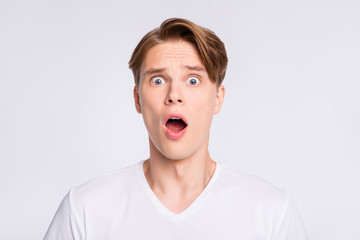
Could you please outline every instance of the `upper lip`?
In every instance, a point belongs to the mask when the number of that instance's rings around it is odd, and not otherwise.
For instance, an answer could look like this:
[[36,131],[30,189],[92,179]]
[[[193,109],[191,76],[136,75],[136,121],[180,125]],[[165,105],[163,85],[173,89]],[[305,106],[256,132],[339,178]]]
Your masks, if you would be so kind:
[[167,115],[166,116],[164,119],[163,124],[166,125],[167,121],[172,118],[179,118],[184,121],[184,122],[186,125],[186,126],[188,125],[187,121],[184,116],[178,113],[171,113]]

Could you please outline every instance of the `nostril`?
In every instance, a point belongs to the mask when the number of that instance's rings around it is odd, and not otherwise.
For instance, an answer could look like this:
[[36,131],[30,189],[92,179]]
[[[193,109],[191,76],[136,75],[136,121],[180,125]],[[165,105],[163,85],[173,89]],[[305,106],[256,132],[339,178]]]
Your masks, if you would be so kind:
[[173,103],[178,102],[179,103],[183,103],[183,100],[181,99],[175,100],[175,101],[171,99],[169,99],[168,98],[167,103]]

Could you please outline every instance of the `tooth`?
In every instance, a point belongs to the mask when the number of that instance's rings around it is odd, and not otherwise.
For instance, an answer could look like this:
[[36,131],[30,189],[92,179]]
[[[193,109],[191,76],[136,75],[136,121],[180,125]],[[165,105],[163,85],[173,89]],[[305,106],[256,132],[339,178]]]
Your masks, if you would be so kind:
[[176,117],[171,117],[171,119],[177,120],[181,119]]

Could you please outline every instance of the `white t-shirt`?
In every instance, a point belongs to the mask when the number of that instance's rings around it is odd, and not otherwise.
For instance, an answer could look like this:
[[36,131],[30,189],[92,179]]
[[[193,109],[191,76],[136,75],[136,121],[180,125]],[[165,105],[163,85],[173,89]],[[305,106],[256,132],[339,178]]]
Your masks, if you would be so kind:
[[219,240],[308,240],[296,208],[291,200],[284,192],[258,177],[238,171],[223,163],[217,163],[216,169],[206,188],[187,209],[178,214],[173,213],[164,206],[152,191],[146,180],[143,170],[143,160],[135,165],[103,175],[75,188],[71,189],[62,202],[52,222],[44,239],[49,240],[59,239],[64,240],[76,239],[87,240],[176,240],[194,239]]

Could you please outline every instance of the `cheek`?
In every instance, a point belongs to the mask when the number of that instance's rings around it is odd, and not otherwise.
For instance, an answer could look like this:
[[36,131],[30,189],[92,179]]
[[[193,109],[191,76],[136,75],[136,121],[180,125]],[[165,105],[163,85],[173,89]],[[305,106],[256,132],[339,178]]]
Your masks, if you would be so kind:
[[[152,96],[151,92],[144,90],[146,91],[143,91],[140,95],[140,104],[143,110],[147,111],[152,108],[156,104],[154,103],[155,99]],[[146,92],[146,94],[143,93]]]
[[160,110],[159,98],[151,96],[150,94],[145,94],[147,95],[142,94],[140,98],[140,103],[142,111],[143,118],[146,126],[151,130],[155,125],[159,123]]
[[216,101],[215,96],[211,94],[206,95],[198,96],[194,99],[194,100],[192,104],[194,105],[193,112],[192,114],[198,119],[198,123],[207,128],[210,123],[211,123],[214,112],[215,105]]
[[210,113],[214,113],[213,112],[216,102],[216,94],[211,94],[209,93],[205,94],[197,95],[193,102],[195,102],[197,106],[198,109],[203,112],[205,111]]

